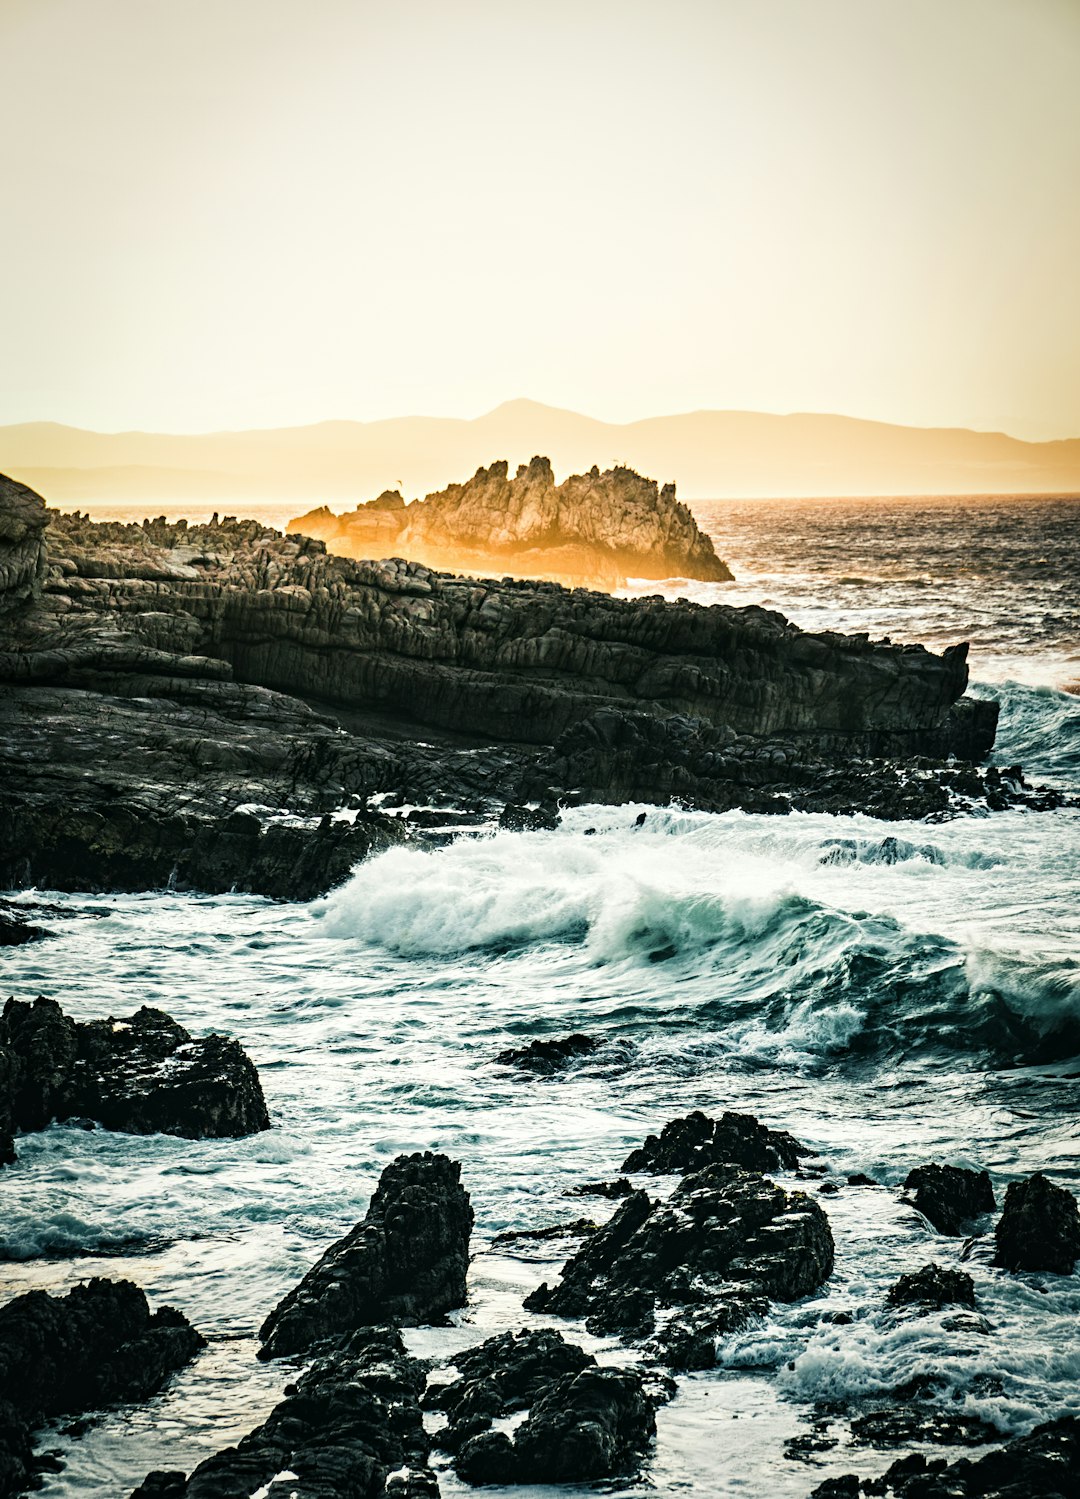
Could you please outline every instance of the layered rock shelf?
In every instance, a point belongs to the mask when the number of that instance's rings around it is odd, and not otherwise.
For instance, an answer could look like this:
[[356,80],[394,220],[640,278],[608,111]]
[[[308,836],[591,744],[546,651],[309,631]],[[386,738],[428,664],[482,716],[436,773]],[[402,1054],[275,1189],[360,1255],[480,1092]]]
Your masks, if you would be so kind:
[[0,886],[120,890],[174,887],[309,899],[344,879],[359,859],[418,833],[372,800],[448,805],[507,827],[554,827],[560,802],[678,799],[705,809],[864,811],[887,818],[949,815],[953,806],[1057,806],[1063,795],[1029,789],[1020,774],[974,766],[993,744],[997,704],[966,698],[966,647],[932,652],[828,633],[807,634],[766,609],[618,599],[541,581],[481,580],[437,573],[413,561],[359,562],[329,554],[318,539],[282,535],[253,521],[103,523],[48,511],[32,491],[4,479],[0,484]]
[[680,577],[709,581],[730,581],[732,576],[688,508],[676,500],[674,484],[660,486],[625,467],[574,475],[557,485],[548,458],[536,456],[510,479],[506,461],[479,468],[473,478],[407,505],[398,491],[386,491],[374,500],[340,516],[323,506],[289,522],[288,531],[323,540],[331,551],[347,557],[370,559],[402,557],[435,569],[477,574],[549,579],[571,585],[612,589],[624,585],[630,577],[653,579]]

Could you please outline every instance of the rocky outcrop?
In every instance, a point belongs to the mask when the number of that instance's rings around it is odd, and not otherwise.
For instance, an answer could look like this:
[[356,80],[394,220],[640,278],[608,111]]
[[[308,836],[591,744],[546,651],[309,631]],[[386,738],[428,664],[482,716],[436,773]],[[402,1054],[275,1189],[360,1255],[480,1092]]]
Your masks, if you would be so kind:
[[861,1481],[854,1474],[827,1480],[812,1491],[811,1499],[861,1499],[862,1495],[878,1496],[882,1499],[1036,1499],[1073,1499],[1080,1481],[1080,1417],[1070,1416],[1038,1426],[1030,1433],[976,1459],[962,1458],[952,1464],[916,1453],[894,1462],[880,1478]]
[[73,1118],[92,1120],[106,1129],[135,1134],[164,1133],[192,1138],[241,1137],[271,1127],[257,1071],[236,1040],[219,1035],[195,1038],[163,1012],[145,1007],[128,1017],[79,1023],[66,1016],[56,1002],[41,996],[31,1003],[9,998],[0,1017],[0,1124],[7,1130],[39,1131],[52,1121]]
[[911,1306],[936,1309],[953,1304],[971,1307],[975,1306],[975,1292],[973,1279],[964,1272],[930,1263],[915,1272],[901,1276],[888,1292],[887,1301],[891,1307],[906,1307]]
[[908,1175],[903,1185],[904,1200],[925,1216],[940,1233],[956,1237],[968,1232],[974,1220],[995,1210],[996,1202],[988,1173],[933,1163],[913,1169]]
[[[598,1367],[594,1358],[549,1329],[497,1336],[455,1358],[459,1378],[452,1383],[433,1385],[424,1404],[447,1413],[448,1423],[437,1435],[438,1446],[455,1455],[455,1470],[472,1484],[583,1483],[630,1473],[638,1466],[655,1433],[654,1398],[647,1392],[639,1372]],[[512,1434],[491,1428],[494,1421],[524,1411],[529,1413]]]
[[677,502],[673,483],[662,487],[624,467],[571,476],[557,486],[549,459],[536,456],[510,479],[506,461],[478,469],[472,479],[407,505],[399,493],[388,491],[352,512],[335,516],[325,506],[289,522],[288,531],[322,539],[333,553],[366,560],[400,556],[433,568],[474,574],[552,579],[572,585],[616,589],[632,577],[657,579],[682,576],[707,581],[730,581],[732,575],[686,506]]
[[1080,1255],[1080,1210],[1073,1193],[1055,1184],[1040,1172],[1023,1181],[1011,1183],[1007,1188],[1002,1215],[995,1229],[996,1251],[994,1263],[1012,1271],[1048,1271],[1064,1275],[1071,1274]]
[[[413,562],[359,563],[327,554],[321,542],[245,522],[117,524],[49,513],[43,568],[32,587],[11,586],[0,671],[0,885],[116,890],[165,886],[308,899],[342,881],[360,858],[427,830],[372,807],[372,795],[427,805],[436,799],[512,828],[552,827],[558,802],[682,799],[707,809],[861,811],[892,818],[947,815],[953,806],[1058,805],[1063,795],[1026,788],[1019,773],[912,761],[910,756],[982,756],[992,744],[997,705],[961,697],[968,678],[964,647],[940,654],[829,634],[806,635],[770,611],[607,597],[540,583],[441,576]],[[42,535],[43,502],[21,489],[16,522]]]
[[18,1494],[32,1484],[31,1437],[45,1417],[86,1412],[116,1401],[144,1400],[164,1383],[170,1373],[189,1362],[205,1342],[180,1313],[166,1306],[151,1315],[144,1293],[130,1282],[94,1279],[59,1298],[42,1291],[31,1291],[0,1307],[0,1495]]
[[718,1121],[696,1111],[665,1124],[660,1136],[649,1135],[642,1146],[632,1152],[623,1163],[621,1170],[656,1174],[689,1173],[714,1164],[741,1167],[748,1171],[763,1172],[778,1170],[796,1171],[800,1158],[816,1154],[787,1133],[769,1130],[751,1115],[725,1112]]
[[791,1302],[811,1293],[832,1273],[834,1249],[828,1221],[820,1206],[803,1193],[789,1193],[763,1175],[714,1164],[684,1178],[669,1199],[657,1203],[643,1191],[634,1192],[566,1264],[555,1287],[544,1284],[524,1301],[528,1309],[562,1316],[585,1317],[588,1329],[638,1338],[654,1336],[654,1347],[675,1368],[711,1368],[718,1336],[741,1327],[772,1300]]
[[36,594],[45,571],[46,561],[44,534],[46,516],[40,497],[27,487],[0,474],[0,620],[25,606]]
[[[299,1492],[316,1499],[371,1499],[386,1492],[402,1496],[439,1495],[433,1475],[425,1469],[431,1441],[424,1430],[420,1401],[426,1380],[425,1365],[408,1355],[397,1331],[369,1330],[354,1334],[306,1371],[264,1422],[236,1444],[203,1461],[188,1478],[177,1472],[151,1473],[130,1499],[244,1499],[256,1493],[277,1499]],[[397,1469],[397,1488],[387,1488],[387,1478]]]
[[497,1064],[517,1067],[525,1071],[544,1076],[555,1073],[577,1058],[589,1055],[599,1049],[601,1042],[578,1032],[561,1038],[538,1038],[524,1047],[507,1049],[499,1053],[494,1059]]
[[443,1155],[426,1152],[400,1156],[385,1168],[363,1221],[326,1251],[294,1290],[288,1293],[262,1325],[260,1357],[265,1359],[308,1351],[324,1339],[379,1324],[417,1325],[435,1320],[465,1303],[469,1242],[474,1217],[468,1194],[460,1184],[460,1166]]

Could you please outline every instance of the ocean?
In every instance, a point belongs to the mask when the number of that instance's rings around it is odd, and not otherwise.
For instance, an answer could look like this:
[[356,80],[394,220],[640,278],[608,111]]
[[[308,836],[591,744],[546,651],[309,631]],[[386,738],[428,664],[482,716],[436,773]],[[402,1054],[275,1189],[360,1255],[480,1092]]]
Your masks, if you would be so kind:
[[[776,818],[630,806],[573,809],[557,831],[468,837],[437,851],[397,848],[360,867],[330,898],[301,906],[230,895],[46,896],[72,913],[48,943],[3,951],[5,993],[50,995],[81,1020],[156,1005],[198,1034],[215,1028],[238,1038],[258,1066],[275,1128],[248,1140],[195,1142],[57,1126],[19,1140],[20,1164],[4,1171],[0,1292],[63,1288],[94,1273],[135,1279],[152,1300],[180,1306],[210,1345],[151,1402],[106,1413],[81,1435],[51,1433],[66,1465],[44,1479],[46,1496],[125,1496],[151,1468],[189,1468],[263,1419],[296,1369],[255,1361],[257,1326],[325,1247],[361,1217],[382,1166],[402,1151],[441,1149],[458,1160],[477,1215],[469,1304],[449,1328],[408,1332],[412,1350],[438,1359],[524,1321],[521,1297],[557,1270],[571,1245],[491,1246],[501,1229],[537,1227],[581,1215],[573,1184],[612,1175],[643,1136],[690,1109],[746,1111],[816,1148],[839,1191],[821,1199],[837,1242],[836,1272],[822,1291],[721,1342],[715,1370],[680,1378],[677,1398],[659,1410],[657,1447],[638,1481],[605,1486],[608,1495],[802,1496],[832,1473],[878,1474],[898,1453],[849,1445],[839,1415],[889,1405],[898,1386],[932,1373],[930,1400],[1018,1432],[1057,1414],[1080,1413],[1080,1278],[997,1271],[984,1237],[966,1258],[984,1325],[955,1324],[948,1310],[901,1321],[884,1307],[890,1284],[930,1260],[957,1265],[964,1243],[939,1237],[895,1195],[909,1168],[933,1160],[990,1170],[999,1201],[1008,1182],[1038,1170],[1080,1191],[1080,810],[969,815],[934,824],[797,814]],[[1080,790],[1080,500],[925,499],[699,502],[693,508],[737,576],[735,585],[641,583],[630,591],[773,607],[801,625],[940,646],[970,640],[973,690],[1003,703],[996,763],[1023,763],[1029,779]],[[505,1046],[576,1030],[604,1040],[602,1049],[553,1078],[514,1077],[491,1060]],[[800,1462],[785,1455],[784,1442],[830,1419],[840,1444]],[[635,1354],[548,1318],[611,1363]],[[445,1470],[443,1495],[474,1493]],[[880,1185],[848,1187],[853,1172]],[[522,1496],[576,1491],[515,1489]]]

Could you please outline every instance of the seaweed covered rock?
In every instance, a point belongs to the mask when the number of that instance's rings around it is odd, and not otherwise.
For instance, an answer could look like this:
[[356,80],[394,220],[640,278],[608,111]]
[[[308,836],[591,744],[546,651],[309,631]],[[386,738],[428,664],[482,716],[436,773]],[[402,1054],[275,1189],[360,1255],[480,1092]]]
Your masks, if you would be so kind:
[[28,1457],[33,1430],[47,1417],[85,1412],[116,1401],[144,1399],[161,1387],[170,1373],[188,1363],[205,1343],[180,1312],[164,1306],[151,1315],[144,1292],[130,1282],[95,1278],[59,1298],[35,1289],[0,1307],[0,1495],[20,1493],[29,1481]]
[[888,1292],[887,1301],[890,1306],[919,1306],[938,1308],[953,1304],[971,1307],[975,1306],[975,1292],[973,1279],[965,1272],[939,1266],[931,1263],[912,1273],[901,1276]]
[[903,1185],[904,1198],[942,1234],[957,1237],[966,1233],[974,1220],[995,1209],[996,1203],[989,1175],[986,1171],[977,1172],[969,1169],[931,1163],[911,1170]]
[[444,1155],[426,1152],[399,1156],[383,1172],[364,1219],[327,1250],[297,1286],[284,1297],[262,1326],[260,1357],[266,1359],[309,1350],[325,1338],[380,1324],[419,1325],[436,1319],[465,1302],[469,1241],[474,1218],[468,1194],[460,1184],[460,1165]]
[[[473,1484],[584,1482],[629,1472],[636,1467],[655,1432],[654,1401],[637,1372],[597,1367],[595,1358],[550,1329],[506,1333],[455,1357],[459,1378],[450,1384],[433,1386],[425,1403],[448,1414],[448,1424],[435,1438],[442,1449],[456,1454],[455,1467],[460,1477]],[[493,1428],[493,1421],[527,1409],[528,1416],[511,1435]]]
[[31,1003],[9,998],[0,1019],[0,1121],[9,1128],[29,1131],[43,1128],[52,1121],[75,1117],[93,1120],[107,1129],[136,1134],[164,1133],[193,1138],[241,1137],[271,1127],[257,1071],[236,1040],[216,1035],[196,1039],[162,1011],[144,1007],[128,1018],[75,1022],[54,1001],[41,996]]
[[879,1499],[1074,1499],[1080,1485],[1080,1417],[1070,1416],[1038,1426],[1030,1434],[1013,1440],[977,1459],[962,1458],[952,1463],[915,1453],[897,1460],[880,1478],[861,1480],[853,1474],[827,1480],[812,1491],[811,1499],[860,1499],[864,1494]]
[[[316,1499],[370,1499],[385,1492],[390,1473],[404,1469],[396,1493],[408,1496],[413,1475],[434,1481],[425,1471],[429,1448],[419,1402],[426,1378],[425,1365],[408,1355],[397,1332],[383,1329],[355,1333],[306,1371],[262,1424],[235,1444],[202,1462],[185,1482],[182,1473],[151,1473],[131,1499],[244,1499],[256,1493],[282,1499],[297,1491]],[[411,1485],[413,1494],[437,1494],[437,1486]]]
[[996,1244],[995,1264],[1013,1271],[1046,1271],[1070,1275],[1080,1254],[1080,1211],[1073,1193],[1053,1183],[1040,1172],[1027,1179],[1009,1184],[1002,1214],[995,1230]]
[[642,1146],[632,1152],[623,1163],[621,1170],[659,1174],[694,1172],[714,1164],[737,1166],[749,1171],[796,1170],[801,1157],[815,1154],[787,1132],[772,1131],[761,1124],[754,1116],[727,1111],[716,1121],[699,1110],[665,1124],[660,1136],[649,1135]]
[[654,1333],[658,1351],[676,1368],[708,1367],[713,1361],[716,1337],[739,1327],[772,1300],[791,1302],[814,1291],[832,1272],[834,1249],[828,1219],[818,1203],[802,1192],[789,1193],[764,1176],[717,1164],[684,1178],[667,1202],[655,1202],[643,1191],[634,1192],[566,1264],[556,1286],[542,1285],[524,1301],[528,1309],[584,1319],[590,1330],[641,1338]]
[[510,1048],[499,1053],[494,1059],[497,1064],[517,1067],[542,1076],[551,1075],[576,1058],[592,1054],[600,1047],[601,1042],[582,1033],[575,1033],[561,1038],[539,1038],[520,1048]]

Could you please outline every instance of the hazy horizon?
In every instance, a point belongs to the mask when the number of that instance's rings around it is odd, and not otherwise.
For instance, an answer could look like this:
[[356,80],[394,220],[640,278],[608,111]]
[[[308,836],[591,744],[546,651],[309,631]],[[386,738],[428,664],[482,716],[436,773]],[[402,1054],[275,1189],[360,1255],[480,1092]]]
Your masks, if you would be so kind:
[[1002,432],[1033,441],[1080,435],[1080,90],[1080,7],[1061,0],[963,0],[868,6],[859,0],[639,3],[551,3],[542,10],[475,0],[450,8],[425,0],[387,7],[361,0],[236,0],[224,7],[205,0],[0,0],[7,112],[20,126],[0,141],[0,189],[8,206],[0,312],[0,425],[47,420],[100,432],[220,433],[429,412],[447,418],[492,411],[511,390],[615,426],[656,414],[703,411],[824,412],[904,426]]

